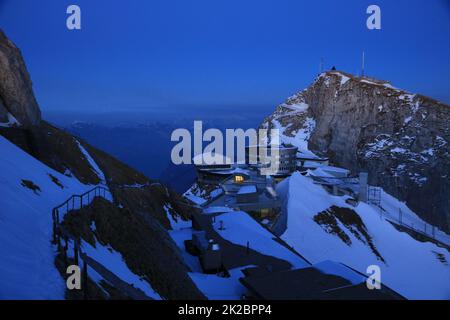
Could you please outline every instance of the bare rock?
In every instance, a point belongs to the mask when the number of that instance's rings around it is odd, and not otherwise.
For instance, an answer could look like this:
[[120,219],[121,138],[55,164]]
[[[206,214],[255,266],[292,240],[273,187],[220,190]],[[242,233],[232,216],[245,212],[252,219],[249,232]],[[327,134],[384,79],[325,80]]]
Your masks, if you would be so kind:
[[8,117],[8,113],[14,116],[22,126],[26,127],[39,125],[41,120],[41,113],[33,93],[31,81],[20,51],[6,36],[0,29],[0,122],[7,122]]
[[[309,87],[291,97],[284,103],[278,106],[274,113],[263,121],[262,127],[283,127],[285,135],[292,138],[301,130],[309,130],[307,148],[316,153],[327,155],[336,164],[347,168],[355,172],[368,171],[370,184],[381,186],[392,195],[406,202],[408,206],[428,222],[439,226],[446,230],[450,230],[450,106],[422,95],[410,93],[392,86],[389,82],[365,77],[361,78],[340,71],[330,71],[319,75]],[[308,121],[313,124],[308,126]]]

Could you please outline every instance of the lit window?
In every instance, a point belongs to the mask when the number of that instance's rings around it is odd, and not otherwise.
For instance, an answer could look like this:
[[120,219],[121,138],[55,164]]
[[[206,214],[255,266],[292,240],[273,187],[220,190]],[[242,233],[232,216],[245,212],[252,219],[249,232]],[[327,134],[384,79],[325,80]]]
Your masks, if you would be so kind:
[[240,183],[244,182],[244,177],[240,175],[236,175],[235,178],[235,183]]

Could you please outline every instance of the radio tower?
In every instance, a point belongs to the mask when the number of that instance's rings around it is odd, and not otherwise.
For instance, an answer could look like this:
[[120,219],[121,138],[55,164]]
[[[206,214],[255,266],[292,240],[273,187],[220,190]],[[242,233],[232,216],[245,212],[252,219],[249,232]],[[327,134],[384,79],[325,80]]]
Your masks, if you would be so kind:
[[361,76],[364,77],[365,75],[365,53],[363,50],[362,55],[362,69]]
[[324,60],[323,56],[320,60],[319,70],[319,74],[321,74],[323,71],[324,64]]

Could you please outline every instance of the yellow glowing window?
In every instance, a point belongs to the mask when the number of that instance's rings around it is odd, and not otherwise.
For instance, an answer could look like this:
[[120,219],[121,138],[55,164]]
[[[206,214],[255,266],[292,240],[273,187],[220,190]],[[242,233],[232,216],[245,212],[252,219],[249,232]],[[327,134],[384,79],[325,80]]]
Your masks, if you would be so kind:
[[235,178],[235,182],[238,183],[244,182],[244,177],[240,175],[236,175]]

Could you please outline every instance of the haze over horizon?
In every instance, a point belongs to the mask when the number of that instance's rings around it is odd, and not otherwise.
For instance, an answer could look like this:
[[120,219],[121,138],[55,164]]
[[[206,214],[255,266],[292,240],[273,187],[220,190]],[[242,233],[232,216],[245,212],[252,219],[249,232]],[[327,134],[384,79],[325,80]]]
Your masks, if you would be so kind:
[[317,75],[321,56],[325,59],[324,69],[336,68],[353,74],[360,74],[361,52],[366,52],[366,72],[370,76],[391,81],[394,86],[450,103],[450,43],[447,37],[450,27],[450,6],[446,0],[422,1],[376,1],[382,11],[382,30],[370,30],[366,29],[366,9],[371,1],[348,0],[344,1],[320,0],[313,3],[294,1],[205,1],[188,2],[179,0],[152,2],[87,1],[81,0],[74,1],[82,9],[82,31],[70,31],[65,27],[66,9],[71,1],[0,0],[0,27],[21,49],[33,82],[36,96],[44,114],[49,111],[74,111],[86,113],[117,112],[165,112],[170,109],[180,116],[226,112],[258,112],[263,117],[292,94],[307,87]]

